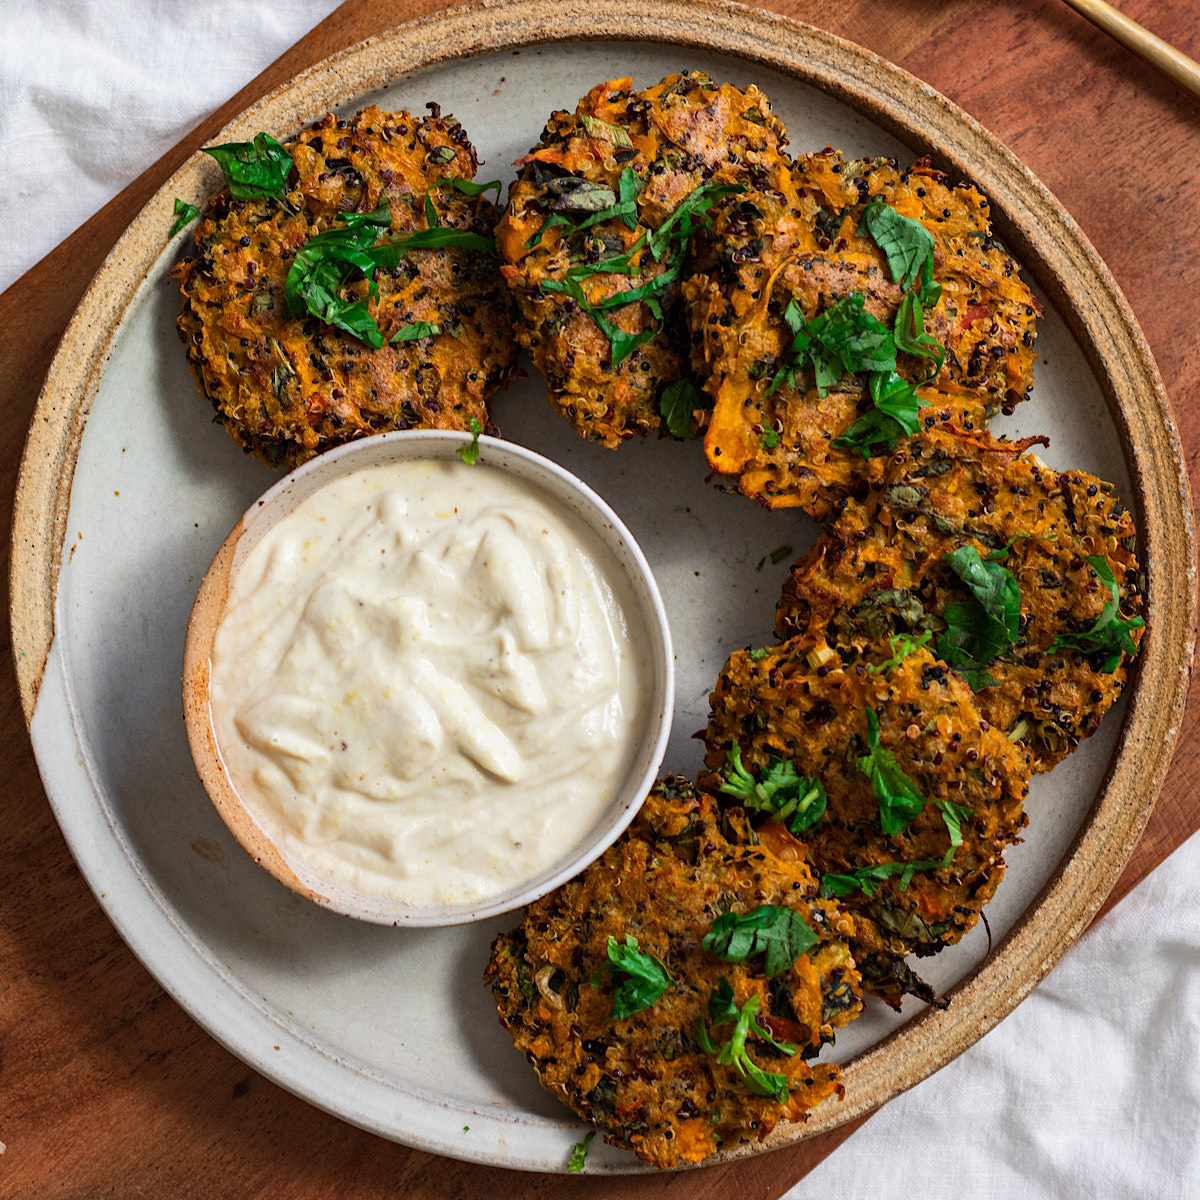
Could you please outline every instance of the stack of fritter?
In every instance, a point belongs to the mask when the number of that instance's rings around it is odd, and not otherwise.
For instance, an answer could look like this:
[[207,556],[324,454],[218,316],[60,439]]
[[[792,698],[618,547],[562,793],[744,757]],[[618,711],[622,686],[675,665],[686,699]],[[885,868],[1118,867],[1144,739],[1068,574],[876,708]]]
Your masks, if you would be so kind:
[[732,187],[771,187],[789,168],[784,131],[759,89],[716,85],[706,74],[691,72],[670,76],[646,91],[635,92],[628,77],[596,86],[572,112],[554,112],[537,147],[519,161],[520,173],[497,231],[497,246],[519,313],[516,335],[548,382],[551,403],[564,413],[579,434],[609,446],[664,428],[660,408],[665,390],[687,376],[688,362],[679,290],[692,233],[707,224],[707,211]]
[[820,785],[822,809],[812,822],[791,822],[828,894],[842,895],[856,922],[851,948],[867,989],[897,1007],[905,991],[931,997],[902,962],[907,954],[929,955],[959,940],[977,921],[981,906],[992,897],[1004,872],[1003,848],[1015,841],[1025,822],[1022,806],[1030,775],[1029,755],[979,717],[971,691],[960,678],[921,648],[900,658],[888,655],[886,643],[836,654],[819,638],[801,636],[766,650],[735,652],[727,662],[711,697],[712,711],[706,735],[708,773],[699,785],[715,793],[734,793],[732,802],[763,809],[770,825],[778,823],[778,772]]
[[329,115],[283,147],[293,162],[278,196],[237,200],[226,190],[217,195],[195,233],[196,255],[175,268],[184,297],[178,327],[196,381],[236,443],[267,462],[291,467],[334,445],[378,432],[419,427],[463,430],[491,428],[487,401],[507,381],[516,363],[506,294],[494,256],[451,244],[405,250],[391,270],[353,271],[344,256],[314,266],[326,303],[363,301],[383,344],[379,346],[289,303],[288,282],[299,256],[314,237],[349,228],[353,219],[378,215],[382,223],[366,240],[392,242],[433,225],[490,240],[495,210],[485,197],[454,185],[474,177],[478,159],[459,122],[434,113],[424,118],[369,107],[346,121]]
[[[1142,635],[1142,590],[1131,519],[1107,484],[1078,472],[1049,470],[1029,449],[1042,439],[996,440],[985,424],[1023,399],[1031,386],[1037,303],[991,230],[988,202],[971,186],[953,186],[925,160],[903,172],[893,160],[846,161],[832,148],[790,162],[784,132],[761,94],[687,73],[635,94],[628,79],[596,87],[573,114],[555,113],[512,188],[498,242],[519,314],[517,335],[549,382],[551,398],[580,433],[612,447],[636,433],[703,434],[707,461],[723,482],[773,508],[798,507],[830,523],[792,571],[777,611],[778,645],[734,652],[712,692],[704,771],[695,788],[676,778],[659,784],[630,830],[592,869],[531,908],[521,928],[497,941],[488,973],[503,1020],[549,1090],[650,1163],[671,1167],[757,1135],[837,1090],[837,1068],[803,1065],[860,1008],[863,990],[898,1008],[906,994],[944,1005],[906,962],[956,943],[975,925],[1005,873],[1004,849],[1020,840],[1031,773],[1050,769],[1092,732],[1120,693]],[[780,931],[810,929],[807,950]]]

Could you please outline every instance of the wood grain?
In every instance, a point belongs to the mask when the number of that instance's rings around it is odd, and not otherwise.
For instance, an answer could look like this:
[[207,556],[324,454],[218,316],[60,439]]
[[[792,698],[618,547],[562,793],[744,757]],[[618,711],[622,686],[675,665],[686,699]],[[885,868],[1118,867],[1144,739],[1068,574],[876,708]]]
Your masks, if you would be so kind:
[[[498,1197],[661,1195],[777,1197],[852,1131],[852,1126],[761,1158],[677,1176],[615,1181],[544,1178],[453,1163],[381,1141],[321,1113],[254,1074],[205,1035],[165,996],[116,936],[75,869],[40,788],[24,729],[13,672],[5,660],[0,681],[0,714],[7,748],[0,861],[7,887],[0,905],[0,1049],[3,1055],[4,1103],[0,1110],[0,1196],[79,1197],[153,1195]],[[1186,239],[1151,235],[1155,228],[1193,229],[1200,217],[1200,183],[1192,169],[1200,106],[1055,1],[1016,4],[995,0],[897,6],[887,0],[835,0],[770,6],[859,42],[936,86],[1001,137],[1062,200],[1107,261],[1142,324],[1173,399],[1200,387],[1200,350],[1194,339],[1200,266]],[[322,57],[372,33],[445,5],[351,0],[0,297],[0,406],[0,481],[11,502],[21,446],[42,377],[74,306],[118,233],[154,190],[201,142],[254,99]],[[1147,873],[1200,824],[1197,709],[1186,718],[1173,767],[1149,826],[1110,902]],[[1195,57],[1200,39],[1188,1],[1127,0],[1123,8]],[[1200,413],[1175,405],[1193,479],[1200,464]],[[1154,146],[1154,171],[1143,162],[1147,146]]]

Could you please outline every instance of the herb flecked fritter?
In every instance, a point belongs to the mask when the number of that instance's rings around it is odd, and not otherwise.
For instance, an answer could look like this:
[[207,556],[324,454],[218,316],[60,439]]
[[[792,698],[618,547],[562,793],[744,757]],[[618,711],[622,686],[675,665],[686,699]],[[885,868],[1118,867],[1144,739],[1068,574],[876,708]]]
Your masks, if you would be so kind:
[[[869,228],[869,210],[880,203],[917,223],[931,236],[933,303],[924,305],[924,334],[946,352],[939,371],[935,353],[898,352],[894,371],[925,403],[913,419],[924,426],[950,419],[967,429],[981,428],[996,411],[1024,399],[1032,379],[1034,324],[1041,307],[1018,276],[1015,262],[991,236],[988,203],[972,186],[953,186],[924,159],[902,172],[893,160],[845,161],[839,152],[829,149],[797,159],[793,173],[769,188],[723,199],[714,213],[712,233],[698,257],[698,272],[683,285],[691,331],[691,364],[714,402],[711,414],[700,412],[709,464],[739,490],[771,507],[799,506],[823,520],[837,500],[862,488],[879,473],[878,451],[837,444],[873,406],[864,371],[851,371],[820,390],[807,366],[781,381],[793,337],[786,313],[793,300],[806,322],[837,311],[833,306],[859,295],[864,312],[891,330],[917,277],[904,284],[894,278],[887,255]],[[853,350],[856,333],[843,331],[833,342]]]
[[[366,299],[384,342],[378,349],[312,315],[285,316],[285,281],[297,254],[314,235],[345,227],[347,214],[368,214],[387,204],[390,239],[427,228],[427,196],[439,225],[491,237],[495,209],[484,196],[471,196],[438,180],[473,178],[478,159],[460,124],[431,105],[432,115],[423,118],[369,107],[346,121],[329,115],[285,145],[294,162],[282,198],[235,200],[226,189],[215,198],[195,233],[196,255],[175,268],[184,300],[177,324],[194,377],[234,441],[264,461],[291,467],[337,444],[387,430],[414,428],[470,430],[472,418],[491,431],[487,402],[512,374],[516,353],[508,317],[508,298],[494,256],[459,247],[406,250],[395,270],[374,272],[378,295],[370,298],[366,277],[345,284],[347,299]],[[402,329],[422,328],[421,323],[438,329],[414,340],[390,341]]]
[[[714,792],[728,786],[736,746],[744,772],[766,781],[782,764],[823,783],[827,800],[819,819],[797,835],[822,883],[822,894],[840,894],[856,920],[850,944],[866,989],[896,1007],[907,990],[931,998],[902,962],[907,954],[929,955],[955,942],[976,923],[980,909],[993,895],[1004,872],[1003,849],[1019,837],[1030,770],[1027,752],[982,720],[965,683],[923,649],[889,657],[887,645],[839,655],[819,638],[799,637],[777,646],[730,655],[711,697],[711,714],[705,738],[707,773],[699,785]],[[867,886],[832,887],[829,876],[847,876],[865,869],[883,870],[881,879],[860,876]]]
[[[779,636],[819,632],[839,651],[878,646],[896,634],[931,634],[930,649],[960,669],[975,689],[975,703],[988,723],[1033,750],[1035,770],[1047,771],[1090,735],[1124,688],[1128,664],[1142,635],[1142,586],[1134,546],[1135,526],[1109,484],[1081,472],[1051,470],[1026,449],[1033,440],[1016,443],[942,426],[900,444],[867,504],[847,503],[791,572],[776,613]],[[947,612],[972,600],[971,592],[948,558],[972,551],[995,574],[1007,570],[1020,594],[1012,602],[1015,637],[973,671],[959,666],[947,644]]]
[[580,102],[575,112],[554,112],[538,145],[518,163],[522,168],[497,231],[497,245],[518,310],[517,337],[547,381],[551,404],[565,414],[577,432],[612,448],[629,438],[663,429],[659,408],[664,389],[687,376],[686,334],[679,291],[692,226],[702,226],[721,186],[765,187],[790,167],[783,128],[759,89],[719,85],[699,71],[670,76],[647,90],[635,91],[628,77],[597,85]]
[[[833,1033],[862,1010],[858,974],[845,944],[855,924],[838,903],[816,899],[817,886],[798,846],[787,837],[759,842],[740,811],[719,812],[715,803],[678,777],[661,780],[624,836],[581,875],[530,907],[522,926],[496,940],[486,974],[504,1024],[536,1070],[544,1087],[604,1132],[609,1143],[630,1148],[649,1164],[664,1168],[704,1159],[723,1146],[764,1138],[779,1121],[801,1119],[808,1108],[840,1090],[837,1065],[809,1063]],[[816,937],[808,950],[770,979],[761,957],[725,962],[701,944],[722,913],[742,914],[763,905],[782,906],[800,915]],[[625,1018],[610,1019],[617,973],[610,969],[609,939],[623,946],[629,936],[670,975],[670,983],[655,1002]],[[717,1045],[730,1037],[730,1026],[716,1024],[713,1015],[722,994],[735,1007],[758,1006],[745,1045],[755,1068],[784,1076],[786,1101],[755,1093],[742,1073],[702,1048],[706,1035]]]

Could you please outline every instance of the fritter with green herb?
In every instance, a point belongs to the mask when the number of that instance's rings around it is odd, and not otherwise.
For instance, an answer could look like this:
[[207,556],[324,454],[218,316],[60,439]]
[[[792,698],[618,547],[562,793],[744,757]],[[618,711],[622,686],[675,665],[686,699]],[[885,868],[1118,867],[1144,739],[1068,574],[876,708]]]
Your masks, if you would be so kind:
[[1047,771],[1090,735],[1120,694],[1143,632],[1142,582],[1134,551],[1135,526],[1110,485],[1082,472],[1051,470],[1027,449],[1040,439],[1012,442],[943,425],[899,445],[868,503],[848,502],[793,569],[776,613],[779,636],[819,632],[837,649],[862,649],[895,635],[926,635],[930,651],[961,674],[975,691],[975,703],[989,724],[1033,751],[1035,770]]
[[[759,89],[719,85],[701,72],[686,72],[637,92],[628,78],[601,83],[582,99],[574,112],[554,112],[537,147],[523,158],[496,236],[503,267],[518,308],[517,336],[548,383],[550,400],[582,435],[612,448],[626,439],[660,430],[680,437],[690,431],[692,403],[680,400],[687,373],[686,331],[678,292],[692,233],[706,225],[708,209],[732,188],[765,187],[789,168],[785,131]],[[664,418],[663,403],[676,415]]]
[[260,133],[253,142],[213,148],[230,185],[215,198],[195,233],[196,255],[174,269],[184,297],[178,327],[195,380],[236,443],[267,462],[291,467],[334,445],[378,432],[406,428],[491,429],[487,401],[511,377],[516,353],[508,317],[508,301],[491,238],[495,212],[482,186],[471,183],[478,160],[460,124],[431,105],[428,118],[369,107],[346,121],[329,114],[285,146]]
[[968,686],[917,643],[837,652],[817,637],[798,637],[775,647],[734,653],[726,663],[712,696],[706,740],[708,772],[698,784],[753,812],[760,837],[773,828],[799,840],[821,882],[821,895],[840,897],[855,919],[850,945],[867,990],[897,1007],[905,992],[934,998],[903,961],[907,954],[929,955],[957,941],[973,926],[1004,875],[1003,852],[1024,826],[1023,801],[1031,774],[1027,753],[981,719]]
[[737,489],[771,507],[799,506],[822,520],[839,498],[862,491],[897,440],[937,421],[952,420],[966,429],[982,428],[994,412],[1022,400],[1031,384],[1036,300],[1018,277],[1016,264],[991,236],[987,201],[971,186],[951,187],[924,159],[902,173],[893,160],[844,161],[840,153],[829,149],[799,159],[791,175],[773,187],[724,198],[714,210],[711,236],[683,290],[689,313],[692,367],[709,394],[712,412],[699,411],[709,465]]
[[607,1140],[662,1168],[700,1161],[724,1146],[764,1138],[779,1121],[802,1119],[807,1108],[840,1091],[838,1067],[809,1061],[862,1007],[858,974],[846,945],[855,924],[838,902],[817,899],[817,885],[797,844],[785,834],[756,837],[739,808],[724,811],[681,778],[660,780],[626,834],[584,873],[530,907],[521,926],[496,940],[486,974],[504,1024],[536,1070],[544,1087],[604,1132]]

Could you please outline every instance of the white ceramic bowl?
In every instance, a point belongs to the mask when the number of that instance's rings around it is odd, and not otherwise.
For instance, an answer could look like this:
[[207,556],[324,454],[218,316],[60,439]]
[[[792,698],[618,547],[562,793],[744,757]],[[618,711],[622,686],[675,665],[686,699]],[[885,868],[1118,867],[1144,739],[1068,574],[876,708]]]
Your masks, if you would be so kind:
[[203,579],[189,620],[183,665],[183,701],[190,748],[200,778],[225,824],[255,860],[289,888],[337,912],[372,922],[416,926],[461,924],[516,909],[547,893],[579,872],[611,845],[632,820],[655,779],[666,748],[674,706],[674,659],[668,622],[659,590],[641,549],[611,508],[583,482],[550,460],[517,445],[488,437],[480,437],[480,461],[539,489],[557,509],[577,517],[596,534],[624,576],[634,606],[627,619],[644,627],[651,660],[646,666],[652,681],[646,721],[622,784],[585,839],[552,866],[489,899],[420,907],[393,903],[318,874],[273,840],[242,802],[219,751],[209,700],[212,646],[226,606],[233,574],[263,535],[307,497],[336,478],[370,467],[409,460],[450,460],[469,439],[465,434],[440,431],[411,431],[380,435],[341,446],[308,462],[278,482],[250,507],[220,547]]

